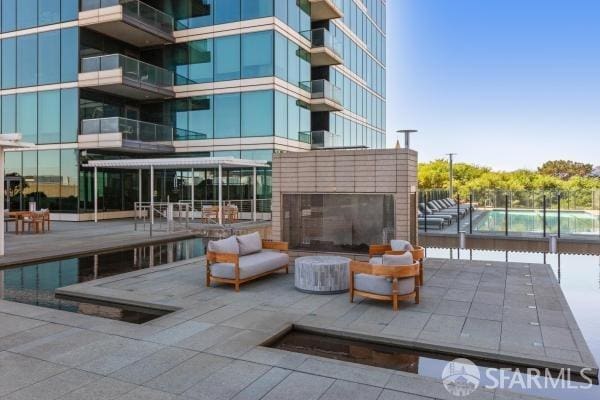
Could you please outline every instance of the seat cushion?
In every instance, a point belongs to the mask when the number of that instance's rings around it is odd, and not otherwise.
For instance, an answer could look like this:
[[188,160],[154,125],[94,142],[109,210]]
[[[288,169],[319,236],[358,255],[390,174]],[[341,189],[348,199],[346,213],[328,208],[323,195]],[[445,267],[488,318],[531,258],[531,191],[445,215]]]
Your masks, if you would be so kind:
[[407,252],[401,255],[393,255],[387,254],[383,256],[382,261],[382,265],[396,265],[400,266],[405,265],[410,265],[414,263],[412,253]]
[[245,235],[237,236],[237,239],[239,247],[239,252],[240,256],[243,256],[259,252],[262,250],[262,240],[260,234],[257,232]]
[[[387,296],[392,294],[392,280],[386,277],[363,274],[356,274],[355,276],[354,285],[355,289],[360,291]],[[398,279],[399,295],[404,295],[412,293],[415,289],[415,282],[414,278]]]
[[207,250],[211,252],[233,254],[240,254],[240,249],[237,240],[235,236],[231,236],[231,237],[224,239],[216,241],[209,241],[207,248]]
[[[280,268],[289,264],[289,258],[287,254],[273,251],[262,251],[260,252],[240,257],[240,278],[245,279]],[[229,279],[235,279],[235,268],[234,264],[222,263],[216,263],[211,266],[211,275],[215,277]]]
[[379,265],[383,264],[383,257],[372,257],[369,259],[369,263],[375,265]]
[[391,247],[393,251],[411,251],[413,250],[413,246],[408,241],[402,240],[391,240],[390,243]]

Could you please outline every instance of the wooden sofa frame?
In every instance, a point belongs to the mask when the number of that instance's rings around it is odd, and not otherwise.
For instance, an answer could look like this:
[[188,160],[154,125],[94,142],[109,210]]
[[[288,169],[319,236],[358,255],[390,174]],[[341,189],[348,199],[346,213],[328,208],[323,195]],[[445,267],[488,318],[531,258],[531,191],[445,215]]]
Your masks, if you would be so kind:
[[[419,286],[424,286],[424,268],[425,248],[421,246],[415,246],[411,252],[413,256],[413,260],[419,262],[419,276],[417,282]],[[405,251],[392,251],[391,245],[379,244],[370,245],[369,250],[369,258],[382,256],[387,254],[388,255],[402,255],[406,253]]]
[[[240,272],[239,263],[240,257],[238,254],[224,253],[220,253],[208,251],[206,256],[207,260],[206,275],[206,286],[210,287],[212,282],[231,284],[235,286],[235,291],[240,292],[240,285],[253,280],[272,274],[281,270],[285,270],[286,274],[289,273],[289,264],[273,270],[243,279],[240,278]],[[234,264],[235,268],[235,279],[222,278],[211,276],[211,264],[220,263]],[[262,249],[267,250],[276,250],[282,252],[288,252],[288,242],[279,242],[266,240],[262,240]]]
[[[414,300],[417,305],[420,301],[419,287],[417,283],[420,267],[418,262],[405,266],[382,265],[356,261],[351,261],[350,266],[350,280],[349,284],[350,302],[352,303],[356,295],[367,298],[384,301],[392,301],[393,311],[398,311],[399,307],[399,301]],[[364,274],[392,278],[392,295],[384,295],[356,290],[354,286],[355,274]],[[398,280],[401,279],[411,278],[415,278],[415,290],[409,294],[401,295],[398,292]]]

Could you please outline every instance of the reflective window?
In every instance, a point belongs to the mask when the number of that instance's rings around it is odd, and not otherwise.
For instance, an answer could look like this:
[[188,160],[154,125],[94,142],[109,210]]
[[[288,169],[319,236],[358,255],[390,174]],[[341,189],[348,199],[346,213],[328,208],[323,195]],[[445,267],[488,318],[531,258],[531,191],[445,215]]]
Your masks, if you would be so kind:
[[220,81],[240,79],[240,36],[235,35],[233,36],[222,37],[214,39],[215,60],[214,77],[215,81]]
[[300,116],[298,104],[298,100],[290,96],[288,99],[288,139],[298,140],[299,136],[300,128]]
[[60,168],[60,195],[61,199],[60,204],[60,210],[65,211],[77,211],[78,189],[79,176],[78,149],[66,149],[61,151]]
[[275,135],[282,137],[287,138],[288,124],[288,103],[287,95],[276,90],[274,98],[275,102],[274,109],[274,125]]
[[16,0],[2,0],[2,32],[8,32],[16,30]]
[[62,143],[77,142],[78,122],[79,121],[78,114],[79,110],[78,91],[77,89],[63,89],[61,92],[60,128],[61,136],[60,140]]
[[189,54],[189,79],[195,83],[213,82],[213,59],[212,55],[213,47],[212,49],[213,39],[206,39],[208,40],[203,40],[191,42],[187,46]]
[[61,30],[54,30],[48,32],[40,33],[38,37],[39,42],[38,51],[38,60],[40,60],[38,71],[38,84],[40,85],[56,83],[60,82],[61,75],[60,70],[61,69],[60,64],[61,59],[60,54],[60,42]]
[[37,26],[37,16],[38,0],[17,0],[17,29],[25,29]]
[[61,18],[61,0],[38,0],[38,25],[44,25],[51,24],[60,22]]
[[48,208],[51,210],[59,210],[60,188],[60,183],[61,179],[60,174],[60,150],[46,150],[38,152],[38,191],[37,196],[38,208]]
[[79,4],[78,0],[61,0],[61,17],[62,21],[69,21],[78,19],[79,8]]
[[17,86],[20,87],[33,86],[37,85],[37,69],[38,65],[37,52],[37,35],[28,35],[26,36],[21,36],[17,37]]
[[288,5],[288,12],[287,23],[293,30],[298,31],[300,30],[300,12],[297,6],[297,0],[279,0],[282,1],[287,1]]
[[301,82],[300,77],[300,65],[298,57],[299,46],[289,40],[288,45],[288,82],[293,83],[291,84],[297,85]]
[[190,135],[196,136],[195,139],[208,139],[213,138],[213,111],[212,104],[213,96],[200,96],[198,97],[194,97],[190,99],[189,124]]
[[232,22],[240,21],[240,0],[217,0],[214,5],[215,9],[214,14],[214,24],[216,25],[225,23]]
[[60,143],[60,135],[61,123],[60,119],[61,113],[61,108],[60,91],[43,91],[38,93],[38,143],[42,144],[47,143]]
[[273,0],[254,0],[250,1],[246,0],[241,2],[242,9],[241,12],[241,19],[246,20],[267,17],[273,15]]
[[9,38],[2,41],[2,89],[7,89],[16,87],[16,38]]
[[278,32],[276,32],[274,45],[275,51],[275,76],[287,82],[288,76],[288,40],[282,35]]
[[264,31],[243,35],[242,38],[242,78],[251,78],[269,76],[273,76],[273,31]]
[[17,133],[16,122],[16,95],[7,95],[2,97],[2,133]]
[[61,81],[65,82],[78,81],[79,56],[78,28],[74,27],[74,28],[65,29],[61,30]]
[[27,142],[36,143],[37,137],[37,93],[25,93],[17,95],[17,132],[21,133],[23,141]]
[[250,92],[242,93],[241,115],[242,137],[259,136],[273,136],[273,112],[274,108],[273,99],[273,91],[258,91],[256,92]]
[[24,209],[28,209],[29,200],[37,201],[38,183],[38,174],[37,161],[38,151],[23,151],[23,176],[25,183],[23,189],[24,205]]
[[232,94],[214,95],[214,137],[219,138],[240,137],[240,95],[239,93]]
[[275,17],[284,22],[288,21],[287,20],[287,11],[288,1],[284,0],[278,0],[280,1],[275,1],[274,7],[275,7],[274,13]]

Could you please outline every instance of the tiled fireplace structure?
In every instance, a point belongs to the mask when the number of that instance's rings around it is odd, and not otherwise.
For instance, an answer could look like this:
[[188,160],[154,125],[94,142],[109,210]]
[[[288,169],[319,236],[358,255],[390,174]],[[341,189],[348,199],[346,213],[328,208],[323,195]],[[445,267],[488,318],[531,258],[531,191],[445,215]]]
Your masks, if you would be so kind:
[[288,153],[276,154],[273,159],[272,236],[274,240],[284,240],[289,242],[292,255],[323,253],[366,254],[369,244],[386,242],[395,238],[417,242],[415,193],[417,184],[417,153],[409,149],[389,149],[385,150],[326,150],[301,153]]

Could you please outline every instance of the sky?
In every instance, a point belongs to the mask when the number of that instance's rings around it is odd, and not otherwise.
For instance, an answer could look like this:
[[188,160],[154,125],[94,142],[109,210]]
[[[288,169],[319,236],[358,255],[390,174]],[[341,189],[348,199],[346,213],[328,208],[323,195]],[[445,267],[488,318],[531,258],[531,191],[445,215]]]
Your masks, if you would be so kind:
[[410,146],[419,151],[420,162],[443,158],[446,153],[457,153],[456,161],[488,166],[500,170],[524,168],[535,169],[545,161],[555,159],[568,159],[600,165],[600,0],[387,0],[387,146],[393,146],[399,136],[394,132],[399,129],[419,129]]

